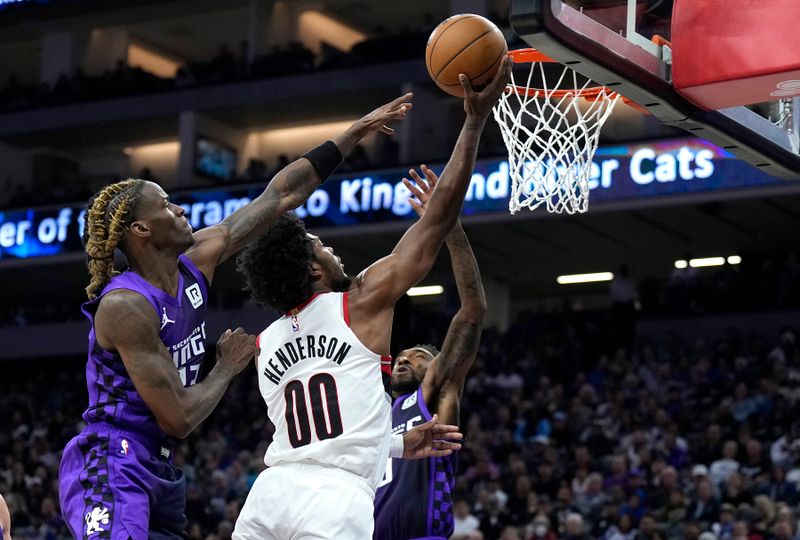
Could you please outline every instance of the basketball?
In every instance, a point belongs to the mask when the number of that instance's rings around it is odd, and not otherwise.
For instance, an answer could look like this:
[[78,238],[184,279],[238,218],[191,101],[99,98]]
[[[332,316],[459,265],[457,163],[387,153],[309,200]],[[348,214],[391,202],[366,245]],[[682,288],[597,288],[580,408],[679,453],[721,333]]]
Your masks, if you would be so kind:
[[459,73],[464,73],[469,79],[474,89],[479,90],[486,86],[495,75],[502,57],[508,52],[506,41],[499,29],[490,21],[482,16],[471,14],[458,14],[447,19],[434,29],[428,40],[426,48],[426,66],[431,77],[442,90],[456,97],[463,97],[464,93],[458,79]]

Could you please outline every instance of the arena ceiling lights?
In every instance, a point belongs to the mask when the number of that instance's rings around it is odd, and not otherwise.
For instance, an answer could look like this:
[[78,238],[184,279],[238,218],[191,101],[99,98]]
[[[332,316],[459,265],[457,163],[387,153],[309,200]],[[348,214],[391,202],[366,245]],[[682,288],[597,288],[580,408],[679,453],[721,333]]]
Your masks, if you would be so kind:
[[731,255],[726,258],[724,257],[712,257],[691,259],[687,262],[686,260],[676,260],[673,266],[677,269],[684,269],[688,267],[697,268],[717,266],[723,266],[726,262],[730,265],[736,265],[740,264],[742,260],[740,256],[736,255]]
[[564,275],[558,276],[556,280],[558,284],[564,285],[596,282],[611,281],[615,275],[611,272],[598,272],[594,273]]
[[442,294],[444,290],[443,286],[439,285],[432,285],[430,286],[423,286],[413,287],[407,291],[406,295],[413,297],[418,296],[422,296],[437,295]]

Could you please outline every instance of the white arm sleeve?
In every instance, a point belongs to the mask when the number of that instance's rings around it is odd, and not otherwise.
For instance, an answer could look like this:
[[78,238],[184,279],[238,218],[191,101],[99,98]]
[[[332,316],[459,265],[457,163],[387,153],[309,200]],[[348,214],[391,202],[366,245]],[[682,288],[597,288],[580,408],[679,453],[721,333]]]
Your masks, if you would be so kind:
[[393,434],[389,437],[391,441],[389,451],[389,457],[394,458],[402,458],[404,453],[404,440],[402,434]]

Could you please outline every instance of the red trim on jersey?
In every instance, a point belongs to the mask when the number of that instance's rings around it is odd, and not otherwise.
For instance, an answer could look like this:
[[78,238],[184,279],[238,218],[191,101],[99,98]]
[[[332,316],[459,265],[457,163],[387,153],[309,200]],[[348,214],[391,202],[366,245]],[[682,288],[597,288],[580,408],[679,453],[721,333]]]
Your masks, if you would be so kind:
[[260,347],[260,340],[261,334],[260,334],[256,336],[256,340],[255,343],[257,347]]
[[344,291],[342,299],[343,306],[342,304],[343,316],[344,320],[347,326],[350,327],[349,303],[349,291]]
[[294,308],[285,313],[286,316],[290,316],[295,315],[304,308],[312,302],[320,293],[315,293],[305,301]]
[[381,355],[380,360],[381,367],[381,371],[389,376],[393,375],[392,374],[392,357],[389,355]]

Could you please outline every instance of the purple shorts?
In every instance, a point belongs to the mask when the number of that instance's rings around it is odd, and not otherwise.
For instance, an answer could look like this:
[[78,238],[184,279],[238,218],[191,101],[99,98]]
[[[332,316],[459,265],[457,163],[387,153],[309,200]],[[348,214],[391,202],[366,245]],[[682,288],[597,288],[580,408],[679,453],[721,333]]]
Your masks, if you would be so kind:
[[59,475],[60,502],[63,516],[73,536],[87,540],[125,540],[183,538],[186,525],[185,508],[186,503],[184,474],[169,462],[170,451],[138,434],[125,432],[105,424],[90,424],[83,432],[71,440],[64,449]]

